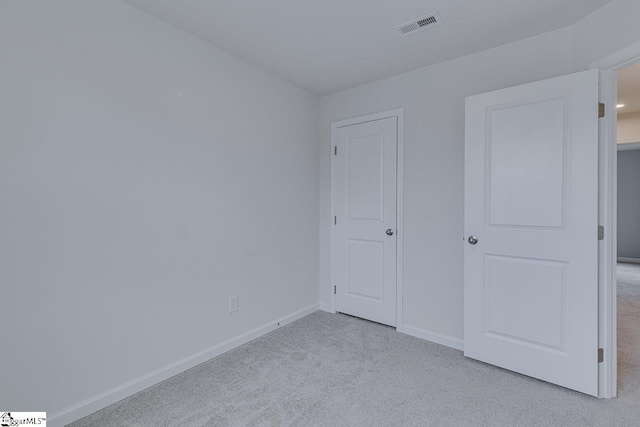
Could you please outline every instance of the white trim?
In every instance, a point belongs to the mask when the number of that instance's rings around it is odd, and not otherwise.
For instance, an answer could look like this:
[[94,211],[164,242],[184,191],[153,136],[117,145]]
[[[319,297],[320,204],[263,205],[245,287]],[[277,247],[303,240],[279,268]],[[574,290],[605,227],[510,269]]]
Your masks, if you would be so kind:
[[139,377],[54,413],[48,417],[48,424],[52,427],[61,427],[80,419],[90,414],[176,375],[236,348],[269,333],[318,310],[318,303],[290,314],[280,319],[267,323],[252,330],[209,348],[201,351]]
[[397,108],[399,109],[390,110],[382,112],[370,114],[364,116],[360,116],[348,119],[332,122],[332,129],[335,129],[348,126],[389,118],[394,117],[400,117],[404,115],[404,108]]
[[331,306],[329,312],[336,313],[336,302],[333,287],[336,283],[335,260],[335,228],[333,224],[333,219],[336,214],[335,208],[336,180],[336,160],[333,151],[336,139],[336,132],[338,128],[394,117],[397,117],[397,171],[396,194],[396,249],[396,330],[404,333],[403,319],[402,288],[402,269],[404,221],[403,212],[404,201],[403,190],[403,157],[404,123],[404,107],[392,110],[352,118],[331,123],[331,143],[330,147],[331,163],[331,169],[330,222],[331,226],[330,243],[330,272],[331,282],[329,283],[331,299]]
[[403,258],[404,236],[404,140],[404,110],[402,109],[397,112],[397,130],[398,134],[397,147],[397,174],[396,197],[396,233],[397,237],[396,244],[396,315],[396,331],[404,333],[405,331],[403,320]]
[[588,67],[591,69],[597,69],[613,71],[618,71],[636,63],[640,60],[640,42],[636,43],[598,60],[593,63]]
[[616,330],[617,326],[616,279],[617,237],[616,233],[617,173],[617,127],[615,110],[616,98],[617,77],[614,71],[600,70],[600,79],[599,83],[600,99],[608,108],[608,114],[603,118],[599,119],[599,164],[598,168],[599,192],[599,224],[605,227],[604,240],[599,242],[598,251],[598,308],[599,316],[598,321],[599,347],[603,348],[604,356],[603,362],[598,365],[598,397],[611,398],[616,397],[617,389],[617,349]]
[[617,99],[617,71],[640,61],[640,41],[591,64],[589,68],[600,70],[600,101],[607,105],[608,113],[600,120],[599,199],[600,224],[605,226],[605,239],[599,243],[599,346],[604,349],[604,361],[599,366],[599,397],[612,398],[617,395],[617,292],[616,273],[617,251],[617,116],[615,107]]
[[407,325],[403,325],[403,332],[408,335],[423,339],[431,342],[449,347],[462,351],[464,350],[464,342],[462,339],[456,338],[450,336],[429,331],[425,330],[412,326]]
[[319,306],[319,310],[330,313],[335,313],[335,311],[333,311],[331,305],[329,304],[324,303],[320,303]]
[[636,258],[618,257],[617,256],[617,261],[620,262],[627,263],[631,263],[640,264],[640,259]]

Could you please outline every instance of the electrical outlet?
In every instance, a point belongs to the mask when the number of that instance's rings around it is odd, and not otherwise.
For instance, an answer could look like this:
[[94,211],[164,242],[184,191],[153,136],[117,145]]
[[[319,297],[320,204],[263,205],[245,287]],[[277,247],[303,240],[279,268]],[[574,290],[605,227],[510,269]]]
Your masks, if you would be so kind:
[[233,296],[229,298],[229,313],[232,313],[238,311],[239,307],[239,303],[238,296]]

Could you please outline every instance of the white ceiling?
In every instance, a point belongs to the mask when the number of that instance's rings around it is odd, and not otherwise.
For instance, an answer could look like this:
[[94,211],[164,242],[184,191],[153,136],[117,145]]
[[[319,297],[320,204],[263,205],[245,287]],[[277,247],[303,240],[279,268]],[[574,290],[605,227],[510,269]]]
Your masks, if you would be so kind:
[[637,64],[630,67],[625,68],[618,73],[618,103],[626,106],[617,110],[621,114],[640,111],[640,64]]
[[[336,0],[123,0],[128,3],[194,35],[317,94],[326,94],[522,39],[573,24],[611,0]],[[443,25],[402,38],[393,27],[432,12],[439,12]]]

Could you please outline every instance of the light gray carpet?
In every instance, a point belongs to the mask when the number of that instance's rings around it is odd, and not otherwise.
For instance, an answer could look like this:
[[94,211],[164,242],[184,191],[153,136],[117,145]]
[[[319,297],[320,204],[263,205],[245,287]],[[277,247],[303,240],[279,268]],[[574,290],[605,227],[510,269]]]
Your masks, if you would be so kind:
[[398,333],[394,329],[348,316],[317,312],[259,339],[150,388],[74,423],[73,427],[92,426],[422,426],[640,426],[640,266],[620,265],[619,316],[620,361],[619,398],[612,400],[598,399],[465,358],[461,352]]
[[[637,406],[640,406],[640,276],[640,264],[618,263],[617,267],[618,297],[618,382],[619,396],[623,397],[627,393],[635,395]],[[640,416],[635,424],[640,426]]]

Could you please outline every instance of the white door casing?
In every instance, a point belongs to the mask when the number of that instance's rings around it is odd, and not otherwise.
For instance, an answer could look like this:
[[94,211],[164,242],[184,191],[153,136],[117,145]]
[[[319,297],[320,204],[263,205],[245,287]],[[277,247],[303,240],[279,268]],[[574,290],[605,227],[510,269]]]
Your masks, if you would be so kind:
[[[465,169],[465,356],[495,365],[592,395],[598,395],[598,79],[597,69],[469,97],[466,102]],[[478,242],[473,246],[466,239],[476,235]]]
[[389,117],[381,119],[339,127],[334,132],[336,165],[335,182],[334,265],[336,292],[336,310],[345,313],[392,326],[396,326],[396,250],[397,246],[396,205],[398,117]]
[[603,350],[603,361],[599,364],[600,370],[599,397],[611,398],[617,396],[617,283],[616,276],[617,254],[617,147],[617,115],[614,107],[617,103],[617,72],[627,67],[640,62],[640,41],[596,61],[590,65],[590,69],[600,70],[599,86],[600,100],[607,106],[607,113],[600,121],[600,160],[599,164],[600,184],[600,222],[604,227],[604,239],[600,240],[599,263],[600,276],[599,313],[600,346]]

